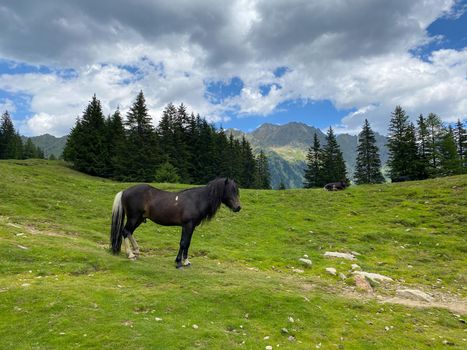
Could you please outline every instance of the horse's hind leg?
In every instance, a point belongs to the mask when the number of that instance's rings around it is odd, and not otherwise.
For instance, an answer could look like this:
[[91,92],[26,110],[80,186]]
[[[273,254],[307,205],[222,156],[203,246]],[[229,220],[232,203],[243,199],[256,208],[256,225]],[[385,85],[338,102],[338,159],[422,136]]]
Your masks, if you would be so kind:
[[132,260],[136,259],[136,255],[135,255],[130,247],[129,238],[125,236],[124,241],[125,252],[128,258]]
[[133,253],[137,256],[141,255],[140,254],[139,246],[138,245],[132,233],[128,238],[129,238],[131,245],[133,249]]
[[[126,254],[129,259],[135,259],[138,254],[139,256],[139,248],[133,236],[133,234],[136,229],[144,220],[142,216],[134,217],[136,216],[129,216],[123,230],[124,243]],[[130,243],[135,251],[131,250]]]

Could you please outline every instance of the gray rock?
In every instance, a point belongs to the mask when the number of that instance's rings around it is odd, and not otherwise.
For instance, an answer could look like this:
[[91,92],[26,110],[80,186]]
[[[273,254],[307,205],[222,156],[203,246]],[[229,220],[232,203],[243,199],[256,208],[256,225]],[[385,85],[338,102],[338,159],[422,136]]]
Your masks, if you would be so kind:
[[335,276],[337,273],[336,269],[332,267],[329,267],[325,269],[327,273],[328,272],[330,274]]
[[422,291],[414,289],[397,289],[396,291],[396,295],[400,297],[413,300],[429,302],[433,301],[433,298],[428,294]]
[[365,277],[375,282],[391,282],[394,280],[393,279],[387,276],[381,275],[381,274],[365,272],[366,271],[354,271],[353,274],[355,275],[359,275],[363,277]]
[[304,258],[299,258],[298,260],[305,266],[310,267],[312,266],[312,261],[310,259]]
[[352,270],[361,270],[361,267],[357,264],[352,264],[351,266]]
[[324,256],[327,257],[332,257],[341,258],[349,260],[356,260],[355,256],[354,255],[350,253],[332,252],[325,252]]

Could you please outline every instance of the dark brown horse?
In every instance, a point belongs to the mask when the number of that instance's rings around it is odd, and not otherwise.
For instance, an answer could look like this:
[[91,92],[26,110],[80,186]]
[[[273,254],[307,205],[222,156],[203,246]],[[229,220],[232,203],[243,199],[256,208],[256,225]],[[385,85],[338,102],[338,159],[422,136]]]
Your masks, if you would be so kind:
[[329,191],[336,191],[343,190],[350,185],[347,183],[343,181],[338,181],[340,182],[335,182],[326,184],[323,188]]
[[[147,218],[158,224],[166,226],[182,226],[182,231],[179,251],[175,261],[177,268],[190,265],[188,258],[188,251],[194,229],[205,220],[210,220],[215,214],[222,203],[235,212],[240,211],[239,190],[234,180],[222,178],[209,182],[206,186],[188,189],[180,192],[169,192],[157,189],[147,184],[136,185],[118,193],[115,197],[112,212],[112,219],[110,239],[113,254],[120,252],[123,239],[128,258],[135,259],[139,252],[139,248],[133,236],[134,231]],[[123,226],[125,215],[127,219]]]

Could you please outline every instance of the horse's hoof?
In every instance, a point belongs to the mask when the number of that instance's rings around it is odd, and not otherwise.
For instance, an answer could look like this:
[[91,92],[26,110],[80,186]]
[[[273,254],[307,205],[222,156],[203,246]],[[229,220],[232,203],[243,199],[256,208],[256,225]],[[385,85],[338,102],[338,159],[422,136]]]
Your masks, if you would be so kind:
[[128,256],[128,259],[132,260],[136,260],[137,258],[137,256],[133,254],[132,254]]
[[191,263],[186,263],[188,264],[185,264],[182,266],[188,268],[191,267]]
[[140,252],[141,251],[137,250],[133,252],[135,256],[140,256]]
[[182,270],[184,266],[180,263],[177,263],[176,268],[177,269],[181,270],[181,268]]

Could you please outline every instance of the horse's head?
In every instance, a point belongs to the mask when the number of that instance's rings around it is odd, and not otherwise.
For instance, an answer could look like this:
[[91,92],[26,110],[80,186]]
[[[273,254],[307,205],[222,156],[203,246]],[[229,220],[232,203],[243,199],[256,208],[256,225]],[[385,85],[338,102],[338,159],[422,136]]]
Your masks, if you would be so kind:
[[241,207],[239,197],[239,189],[235,181],[227,178],[228,179],[225,179],[224,189],[222,199],[222,203],[229,207],[232,211],[237,212],[241,210]]

